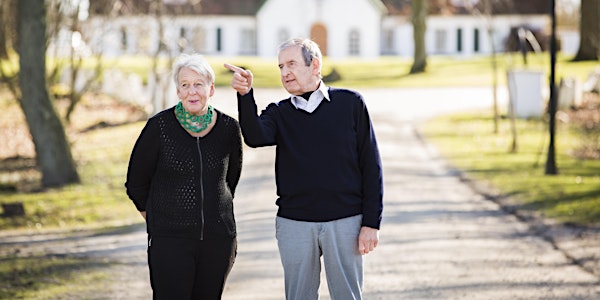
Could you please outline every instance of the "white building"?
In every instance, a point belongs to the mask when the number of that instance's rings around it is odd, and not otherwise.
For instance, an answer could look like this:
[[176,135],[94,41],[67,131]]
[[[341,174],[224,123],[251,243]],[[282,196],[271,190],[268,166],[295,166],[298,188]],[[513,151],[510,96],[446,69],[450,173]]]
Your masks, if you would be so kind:
[[[89,17],[81,26],[82,35],[92,51],[107,56],[155,54],[161,45],[172,54],[183,52],[198,52],[206,55],[274,57],[279,43],[291,37],[310,37],[319,44],[324,54],[332,59],[355,57],[366,59],[375,58],[381,55],[390,55],[411,57],[413,53],[413,32],[409,9],[380,0],[202,0],[203,10],[190,14],[190,8],[179,14],[172,8],[182,1],[162,0],[166,4],[171,4],[171,12],[162,14],[160,18],[146,12],[123,12],[112,18],[105,13],[91,11]],[[512,27],[524,26],[546,32],[550,22],[549,16],[542,13],[499,14],[491,18],[466,13],[465,8],[448,1],[445,8],[453,12],[430,13],[427,18],[426,47],[429,55],[443,55],[466,56],[492,53],[492,41],[497,51],[501,51]],[[137,0],[121,0],[135,5]],[[494,38],[488,34],[488,28],[493,29]]]

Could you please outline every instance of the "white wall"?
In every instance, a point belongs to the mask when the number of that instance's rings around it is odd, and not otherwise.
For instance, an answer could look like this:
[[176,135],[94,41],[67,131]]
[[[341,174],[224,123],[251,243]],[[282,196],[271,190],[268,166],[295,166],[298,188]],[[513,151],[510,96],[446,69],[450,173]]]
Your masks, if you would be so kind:
[[[255,47],[254,43],[250,45],[243,45],[244,38],[242,32],[255,32],[256,24],[255,18],[250,16],[183,16],[178,18],[166,17],[162,18],[164,38],[171,54],[175,55],[180,52],[179,41],[181,33],[181,28],[185,28],[185,32],[188,43],[182,51],[187,52],[197,52],[209,55],[229,55],[252,54],[256,53],[256,49],[248,49]],[[82,26],[85,37],[93,37],[88,41],[88,45],[97,51],[101,48],[104,56],[114,56],[132,54],[140,54],[153,55],[158,48],[159,26],[159,19],[149,16],[133,16],[116,18],[110,20],[100,17],[89,18]],[[221,49],[217,45],[217,31],[220,27],[221,33]],[[123,30],[127,35],[127,46],[123,49],[122,40]],[[201,36],[201,40],[194,39],[196,35]]]
[[[427,21],[427,29],[425,38],[426,42],[426,48],[429,55],[447,55],[470,56],[476,54],[488,54],[492,53],[492,46],[490,37],[487,32],[488,20],[475,16],[428,16]],[[503,51],[504,42],[510,31],[510,27],[526,24],[536,28],[544,29],[548,28],[550,20],[547,16],[499,16],[492,19],[492,26],[494,29],[494,43],[498,52]],[[393,52],[397,55],[411,57],[414,51],[414,43],[412,25],[409,18],[398,16],[389,16],[383,19],[382,27],[395,32]],[[438,48],[436,40],[436,32],[445,32],[445,43]],[[457,32],[459,27],[462,31],[462,51],[459,52],[457,48]],[[479,51],[475,53],[475,29],[479,30]]]
[[[269,0],[264,3],[256,16],[198,16],[166,17],[162,19],[171,55],[179,54],[178,42],[181,28],[186,28],[186,36],[190,42],[184,50],[186,52],[198,52],[209,55],[235,56],[240,55],[256,55],[264,57],[276,57],[277,47],[282,41],[291,37],[309,37],[311,28],[316,23],[323,23],[327,30],[327,57],[334,59],[351,57],[348,51],[350,31],[354,29],[358,31],[360,36],[360,58],[375,58],[382,54],[382,32],[391,32],[393,43],[391,49],[385,49],[385,54],[412,57],[414,49],[412,27],[409,16],[384,16],[385,8],[376,4],[375,0]],[[158,46],[158,19],[150,16],[133,16],[116,18],[108,20],[100,17],[93,17],[82,23],[83,33],[88,47],[97,53],[102,48],[102,54],[107,57],[131,54],[154,55]],[[468,57],[474,54],[474,30],[479,29],[479,54],[490,54],[492,49],[486,26],[489,20],[476,16],[429,16],[427,20],[426,47],[429,55],[455,55]],[[539,28],[549,29],[549,16],[540,15],[536,16],[497,16],[492,19],[495,32],[494,42],[498,51],[502,51],[504,42],[511,27],[524,24]],[[564,53],[571,53],[577,50],[578,33],[570,34],[562,34]],[[457,51],[457,29],[462,28],[462,51]],[[51,49],[69,49],[58,44],[70,42],[62,36]],[[127,49],[122,48],[122,30],[127,33]],[[435,37],[445,31],[444,45],[440,45]],[[217,28],[221,29],[221,49],[217,47]],[[202,42],[196,41],[201,37]]]
[[[286,0],[270,0],[263,5],[257,15],[258,55],[265,57],[271,57],[276,56],[277,46],[287,38],[296,37],[310,37],[311,27],[316,23],[323,23],[327,30],[327,44],[328,58],[343,58],[349,56],[348,49],[350,31],[355,28],[360,34],[360,57],[379,57],[380,50],[381,10],[369,0],[329,0],[325,1],[311,0],[304,1]],[[282,32],[287,33],[282,36]]]

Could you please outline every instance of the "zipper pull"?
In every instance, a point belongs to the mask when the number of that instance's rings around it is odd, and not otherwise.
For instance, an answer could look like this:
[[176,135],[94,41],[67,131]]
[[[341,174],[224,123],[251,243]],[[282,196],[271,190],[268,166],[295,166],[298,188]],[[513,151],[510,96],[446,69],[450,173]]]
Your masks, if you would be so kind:
[[150,247],[152,242],[152,238],[150,238],[148,242],[148,247]]

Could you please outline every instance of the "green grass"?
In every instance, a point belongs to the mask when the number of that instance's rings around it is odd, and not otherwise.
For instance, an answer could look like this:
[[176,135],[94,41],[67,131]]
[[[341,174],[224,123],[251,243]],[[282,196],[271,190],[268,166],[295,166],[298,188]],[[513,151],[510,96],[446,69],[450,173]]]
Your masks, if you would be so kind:
[[486,112],[472,112],[434,118],[424,125],[423,131],[428,140],[434,144],[451,165],[463,171],[470,178],[487,183],[503,195],[512,197],[519,209],[535,211],[561,222],[582,225],[600,225],[600,161],[578,159],[570,154],[581,145],[573,127],[560,122],[557,127],[556,144],[556,160],[559,171],[558,175],[545,175],[548,143],[548,124],[539,120],[517,120],[517,153],[511,153],[512,137],[509,120],[502,120],[497,134],[493,133],[493,116]]
[[46,190],[42,192],[26,193],[16,192],[0,192],[1,203],[23,202],[26,212],[24,217],[0,218],[0,229],[28,228],[33,229],[99,227],[103,226],[134,223],[142,221],[141,217],[127,197],[123,186],[127,169],[127,162],[135,139],[141,130],[143,123],[136,123],[127,125],[106,128],[79,135],[73,142],[73,152],[82,181],[81,184]]
[[98,262],[85,258],[51,257],[42,254],[41,256],[19,257],[2,257],[0,265],[0,299],[63,299],[71,295],[77,295],[83,293],[89,294],[102,295],[103,283],[107,278],[106,269],[111,267],[111,263]]
[[[412,58],[385,56],[377,59],[369,60],[354,59],[332,60],[325,58],[323,65],[323,76],[328,75],[334,67],[341,76],[341,80],[330,83],[337,86],[350,87],[423,87],[446,86],[490,86],[493,82],[492,60],[491,56],[475,56],[468,59],[439,56],[432,56],[428,57],[427,73],[408,75],[412,62]],[[281,87],[279,71],[277,65],[277,58],[236,57],[232,58],[225,58],[217,56],[206,56],[216,73],[216,86],[228,86],[231,79],[231,72],[223,67],[224,62],[240,66],[252,71],[254,75],[254,86],[259,87]],[[550,58],[548,53],[536,54],[530,54],[528,58],[528,65],[524,66],[523,60],[520,54],[498,54],[496,59],[498,84],[506,85],[506,70],[515,68],[519,69],[526,68],[543,71],[548,75],[550,71]],[[129,56],[104,60],[103,64],[105,68],[118,68],[124,71],[138,74],[145,82],[153,62],[147,57]],[[562,77],[574,77],[582,81],[586,79],[590,71],[597,66],[599,62],[570,62],[571,57],[558,54],[556,69],[557,82]],[[158,63],[164,70],[168,70],[168,63],[165,59]],[[88,68],[93,68],[95,62],[91,61],[84,64]]]
[[[466,59],[434,56],[428,58],[427,72],[413,75],[408,75],[412,63],[412,59],[393,57],[383,57],[371,61],[350,59],[333,61],[325,59],[323,66],[323,75],[328,75],[334,67],[341,75],[341,80],[330,83],[333,85],[347,87],[405,87],[468,86],[492,86],[493,80],[492,59],[488,56],[482,56]],[[246,58],[239,58],[232,63],[245,66],[251,70],[256,78],[255,83],[256,87],[281,87],[276,58],[259,60]],[[549,55],[541,54],[529,58],[529,65],[525,67],[519,55],[497,55],[497,78],[499,84],[506,85],[506,70],[526,68],[543,71],[548,75],[550,71]],[[570,57],[559,56],[556,68],[557,83],[561,77],[574,77],[582,81],[586,79],[589,72],[597,66],[599,62],[569,62]],[[217,79],[217,85],[228,85],[232,77],[221,66],[224,61],[220,58],[209,58],[215,70]]]

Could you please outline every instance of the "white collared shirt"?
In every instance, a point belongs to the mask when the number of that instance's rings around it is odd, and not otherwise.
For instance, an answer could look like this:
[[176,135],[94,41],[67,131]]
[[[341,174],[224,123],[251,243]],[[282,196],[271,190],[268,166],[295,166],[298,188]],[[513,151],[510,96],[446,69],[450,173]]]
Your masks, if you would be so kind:
[[298,109],[301,109],[309,113],[313,113],[323,100],[324,99],[330,101],[328,90],[323,81],[321,81],[317,90],[312,93],[308,100],[307,100],[300,96],[290,95],[292,104]]

